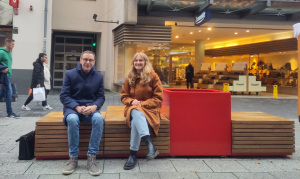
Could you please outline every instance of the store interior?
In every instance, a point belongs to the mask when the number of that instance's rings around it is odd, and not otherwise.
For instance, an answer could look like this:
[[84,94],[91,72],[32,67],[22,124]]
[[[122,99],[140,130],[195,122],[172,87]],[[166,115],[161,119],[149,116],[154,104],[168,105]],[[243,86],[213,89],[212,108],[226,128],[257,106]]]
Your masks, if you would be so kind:
[[[203,78],[203,74],[209,75],[210,72],[214,73],[216,64],[221,63],[226,63],[226,73],[231,73],[234,63],[245,62],[246,66],[244,70],[241,74],[255,76],[257,81],[261,81],[261,85],[266,87],[266,92],[272,92],[273,85],[277,85],[281,87],[295,88],[292,91],[288,90],[287,94],[297,95],[298,75],[298,56],[297,45],[289,49],[282,50],[276,47],[266,53],[246,52],[229,55],[218,55],[214,56],[206,54],[209,50],[224,49],[231,47],[236,47],[251,44],[278,41],[286,39],[293,39],[293,32],[292,27],[286,27],[278,26],[278,28],[259,25],[251,26],[252,25],[221,23],[216,24],[212,23],[207,23],[200,26],[196,26],[191,22],[166,21],[165,26],[171,26],[172,32],[171,43],[156,43],[128,42],[118,45],[116,52],[120,55],[118,59],[126,59],[118,62],[118,66],[124,66],[123,70],[118,70],[120,78],[127,73],[131,60],[132,55],[136,52],[145,52],[149,57],[151,63],[155,71],[159,76],[164,87],[186,88],[185,71],[185,67],[191,62],[195,69],[195,76],[194,78],[195,88],[199,88],[197,84],[201,84],[201,78]],[[201,63],[210,64],[209,70],[201,71]],[[200,47],[195,44],[200,41],[205,46],[201,49],[196,49]],[[203,59],[196,58],[197,50],[199,55],[204,53]],[[280,92],[284,94],[286,90],[281,89]],[[120,80],[116,78],[116,83]]]
[[[195,66],[195,41],[199,40],[204,41],[205,50],[209,49],[213,49],[265,42],[284,39],[293,38],[293,31],[284,29],[251,28],[241,27],[236,28],[224,27],[215,27],[212,25],[208,25],[201,27],[189,26],[184,22],[176,22],[176,26],[172,26],[172,40],[171,44],[152,44],[153,47],[143,48],[137,48],[147,53],[152,61],[155,71],[159,73],[164,85],[168,85],[174,87],[185,87],[185,68],[190,62]],[[247,67],[244,74],[249,75],[254,75],[258,81],[261,81],[261,85],[265,86],[269,86],[267,91],[272,88],[272,85],[277,85],[281,87],[288,87],[297,88],[298,79],[298,74],[297,70],[298,66],[298,51],[293,49],[285,51],[275,50],[276,51],[265,53],[241,54],[226,56],[211,56],[205,55],[204,60],[200,63],[210,63],[211,65],[210,71],[214,72],[216,63],[227,63],[227,72],[230,72],[234,63],[239,62],[247,62]],[[197,83],[197,74],[202,74],[201,70],[195,70],[195,77],[194,82]],[[175,22],[166,22],[166,25],[170,25],[175,24]],[[168,75],[169,79],[165,79]]]

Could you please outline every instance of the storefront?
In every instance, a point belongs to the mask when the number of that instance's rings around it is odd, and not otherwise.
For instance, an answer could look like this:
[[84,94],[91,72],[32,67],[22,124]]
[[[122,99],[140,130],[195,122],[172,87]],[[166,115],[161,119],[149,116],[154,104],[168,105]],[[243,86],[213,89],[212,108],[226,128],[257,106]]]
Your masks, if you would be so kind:
[[[171,40],[164,43],[159,42],[154,38],[150,38],[151,42],[146,42],[144,38],[137,40],[128,36],[127,40],[118,44],[115,43],[115,68],[114,83],[119,84],[126,75],[129,64],[134,53],[141,51],[145,52],[150,58],[154,69],[159,75],[164,85],[167,86],[185,85],[185,67],[191,62],[194,66],[196,75],[201,72],[200,67],[202,63],[211,63],[210,71],[214,71],[216,63],[227,63],[227,71],[231,71],[232,65],[236,62],[247,62],[247,68],[245,74],[256,76],[256,79],[262,81],[262,85],[268,85],[267,92],[272,92],[272,84],[280,85],[279,93],[297,94],[297,67],[298,69],[297,44],[293,36],[292,26],[293,22],[285,23],[279,23],[274,21],[262,20],[258,20],[254,18],[244,19],[238,19],[232,18],[234,13],[230,11],[231,6],[227,7],[230,13],[222,15],[217,15],[226,2],[221,2],[217,1],[210,7],[217,17],[200,26],[195,26],[192,14],[202,7],[206,5],[202,2],[190,2],[189,4],[179,1],[158,1],[151,5],[147,5],[146,1],[142,0],[138,3],[139,7],[138,26],[145,25],[151,26],[157,28],[167,27],[171,29]],[[239,2],[233,2],[240,6],[256,6],[258,2],[244,4]],[[272,8],[267,8],[262,14],[268,11]],[[115,40],[121,37],[115,34]],[[142,34],[135,34],[136,39]],[[281,87],[289,87],[282,91]],[[256,45],[261,43],[267,43],[260,46]],[[282,41],[281,45],[275,41]],[[278,6],[277,2],[271,5]],[[250,45],[258,47],[253,49]],[[146,35],[148,32],[141,30]],[[294,4],[294,6],[299,6],[299,4]],[[232,52],[235,47],[237,49]]]

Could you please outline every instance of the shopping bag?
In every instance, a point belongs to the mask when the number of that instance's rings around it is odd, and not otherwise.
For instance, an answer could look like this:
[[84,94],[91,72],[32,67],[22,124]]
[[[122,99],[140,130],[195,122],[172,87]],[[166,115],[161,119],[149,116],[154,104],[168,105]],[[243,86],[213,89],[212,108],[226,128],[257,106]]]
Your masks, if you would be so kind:
[[19,142],[19,160],[30,160],[34,158],[34,154],[35,136],[35,131],[32,131],[28,133],[24,135],[22,135],[18,140],[17,138],[16,142]]
[[45,101],[46,97],[45,99],[45,88],[43,87],[39,88],[33,88],[33,101]]

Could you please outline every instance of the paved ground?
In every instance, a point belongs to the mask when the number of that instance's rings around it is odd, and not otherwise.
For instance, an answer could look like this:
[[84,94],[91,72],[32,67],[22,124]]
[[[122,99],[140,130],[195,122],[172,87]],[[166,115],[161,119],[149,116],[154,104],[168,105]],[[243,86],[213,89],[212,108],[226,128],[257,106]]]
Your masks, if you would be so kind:
[[[259,96],[253,95],[232,95],[232,111],[258,111],[267,113],[294,120],[296,132],[296,151],[292,156],[282,157],[182,157],[176,157],[160,158],[147,162],[143,159],[139,159],[137,167],[131,171],[126,171],[122,169],[126,159],[98,159],[98,164],[101,169],[102,173],[98,178],[120,179],[147,178],[155,179],[192,178],[231,179],[235,178],[264,179],[275,178],[280,179],[284,178],[287,179],[300,179],[300,126],[298,120],[297,97],[279,95],[279,99],[273,99],[270,94],[260,94]],[[13,108],[16,113],[21,115],[21,119],[6,119],[5,103],[0,103],[0,178],[38,178],[42,179],[47,178],[92,178],[85,168],[86,160],[80,160],[79,167],[74,174],[67,176],[62,176],[61,171],[67,160],[42,160],[18,161],[18,145],[15,141],[18,137],[34,129],[36,121],[49,112],[42,110],[41,105],[36,102],[32,102],[28,105],[33,111],[21,111],[20,109],[27,97],[21,95],[17,102],[13,102]],[[121,105],[119,93],[106,92],[106,101],[101,111],[106,111],[106,106]],[[48,103],[55,109],[51,111],[62,111],[62,106],[59,100],[59,96],[50,92],[48,99]]]

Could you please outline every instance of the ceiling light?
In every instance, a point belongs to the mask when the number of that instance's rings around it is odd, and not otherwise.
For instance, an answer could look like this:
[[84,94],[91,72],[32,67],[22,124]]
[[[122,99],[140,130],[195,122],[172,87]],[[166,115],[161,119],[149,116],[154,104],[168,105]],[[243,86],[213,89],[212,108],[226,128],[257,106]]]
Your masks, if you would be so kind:
[[237,32],[233,33],[236,35],[239,33]]
[[209,32],[211,29],[212,31],[211,27],[208,27]]
[[193,34],[193,32],[190,32],[190,34]]
[[195,41],[192,42],[195,43]]
[[246,32],[250,32],[250,30],[246,30]]
[[249,57],[254,57],[252,55]]
[[179,36],[176,36],[176,38],[179,38]]
[[201,30],[197,31],[200,32],[201,32]]
[[184,48],[183,46],[182,48]]
[[210,38],[207,38],[207,40],[210,40]]

